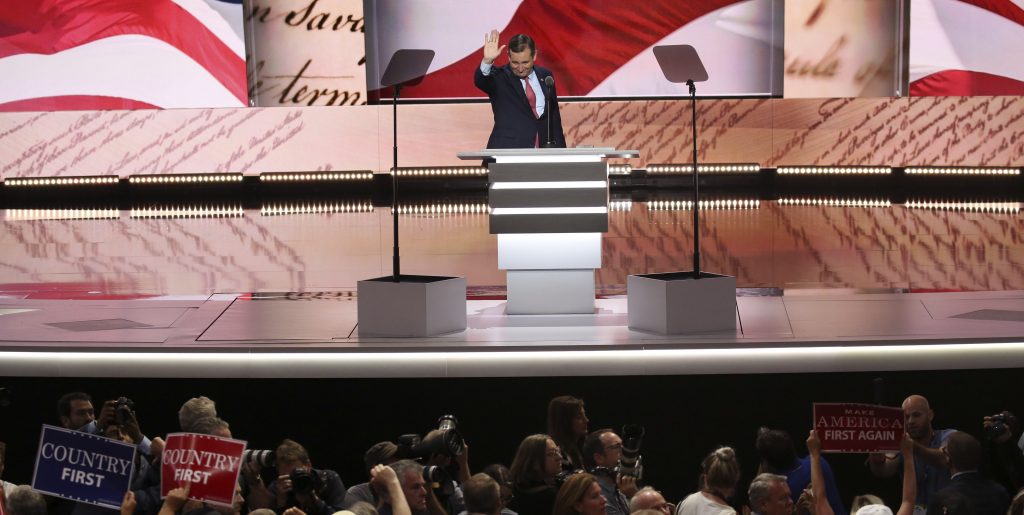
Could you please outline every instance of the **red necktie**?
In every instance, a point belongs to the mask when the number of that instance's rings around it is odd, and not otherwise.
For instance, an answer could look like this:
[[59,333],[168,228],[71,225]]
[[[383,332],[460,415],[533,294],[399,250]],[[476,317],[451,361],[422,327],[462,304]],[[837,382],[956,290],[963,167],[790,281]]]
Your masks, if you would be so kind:
[[[537,111],[536,101],[536,97],[535,93],[526,78],[522,78],[523,83],[525,92],[527,99],[535,118],[539,119],[539,115]],[[535,148],[539,148],[539,132],[535,138]]]
[[540,117],[537,111],[536,101],[536,97],[535,93],[532,88],[529,84],[527,79],[522,79],[526,96],[526,97],[536,119]]

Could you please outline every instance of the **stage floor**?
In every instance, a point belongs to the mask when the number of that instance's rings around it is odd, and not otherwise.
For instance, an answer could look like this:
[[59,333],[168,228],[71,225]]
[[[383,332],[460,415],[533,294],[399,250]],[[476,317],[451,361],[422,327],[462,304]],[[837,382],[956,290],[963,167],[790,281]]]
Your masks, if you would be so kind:
[[690,260],[691,213],[658,203],[615,203],[602,247],[602,268],[595,273],[598,295],[596,314],[565,316],[505,316],[503,271],[497,269],[496,238],[488,233],[487,207],[474,204],[412,206],[420,212],[401,216],[403,273],[464,276],[469,284],[468,329],[460,334],[418,339],[360,338],[356,322],[355,281],[391,273],[390,211],[365,204],[309,207],[305,211],[172,209],[161,213],[108,210],[0,210],[0,376],[266,377],[451,377],[737,373],[1017,367],[1024,365],[1024,242],[1019,205],[839,206],[752,202],[739,209],[707,210],[700,223],[704,270],[736,276],[738,285],[736,333],[665,337],[628,330],[624,286],[627,275],[677,270]]
[[67,377],[449,377],[750,373],[1002,368],[1024,366],[1024,291],[939,293],[865,293],[836,291],[804,292],[788,295],[738,296],[736,332],[662,336],[628,329],[625,297],[599,298],[594,315],[505,315],[505,300],[469,300],[467,331],[430,338],[360,338],[354,297],[334,292],[317,295],[226,295],[115,300],[0,299],[0,375]]

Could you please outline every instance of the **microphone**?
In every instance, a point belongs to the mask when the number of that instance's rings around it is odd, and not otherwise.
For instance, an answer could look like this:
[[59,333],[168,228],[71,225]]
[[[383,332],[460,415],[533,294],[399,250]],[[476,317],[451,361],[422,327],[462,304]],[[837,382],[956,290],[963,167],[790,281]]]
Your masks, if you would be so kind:
[[554,85],[554,77],[550,75],[544,78],[546,103],[547,127],[547,138],[543,148],[553,148],[555,145],[552,134],[552,114],[551,89]]

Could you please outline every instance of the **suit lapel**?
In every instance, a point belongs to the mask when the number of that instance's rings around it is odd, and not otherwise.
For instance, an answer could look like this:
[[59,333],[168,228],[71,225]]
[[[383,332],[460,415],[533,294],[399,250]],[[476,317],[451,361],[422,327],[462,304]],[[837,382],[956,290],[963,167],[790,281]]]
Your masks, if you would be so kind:
[[526,111],[532,114],[532,110],[526,97],[522,79],[519,78],[512,72],[510,67],[506,66],[506,71],[505,75],[520,102],[521,107]]

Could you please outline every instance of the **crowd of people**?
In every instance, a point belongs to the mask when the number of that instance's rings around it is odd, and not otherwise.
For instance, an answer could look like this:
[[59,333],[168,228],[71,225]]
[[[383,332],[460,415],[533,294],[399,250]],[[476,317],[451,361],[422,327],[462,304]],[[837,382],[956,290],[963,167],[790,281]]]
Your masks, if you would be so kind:
[[[858,495],[849,507],[841,501],[839,481],[823,454],[818,432],[810,430],[806,438],[807,456],[800,457],[793,437],[780,429],[761,428],[754,443],[761,462],[756,476],[744,482],[735,449],[725,446],[711,449],[701,463],[698,488],[674,505],[643,476],[639,446],[644,428],[634,427],[591,429],[583,400],[568,395],[551,398],[547,412],[547,433],[525,436],[508,464],[492,463],[473,474],[467,446],[453,419],[442,418],[438,428],[421,437],[412,434],[372,445],[363,455],[364,479],[348,489],[336,471],[315,467],[307,450],[298,442],[285,438],[272,452],[252,453],[243,461],[231,505],[190,499],[188,483],[161,495],[160,471],[165,439],[143,434],[134,411],[122,401],[105,401],[97,413],[90,395],[78,391],[62,396],[56,404],[61,427],[123,441],[137,448],[134,476],[121,504],[120,515],[464,515],[734,515],[738,513],[772,515],[1021,515],[1024,508],[1024,436],[1014,416],[1009,411],[983,419],[983,443],[967,432],[933,427],[934,413],[925,397],[911,394],[902,404],[905,433],[898,452],[868,454],[865,459],[870,474],[902,483],[901,498],[884,500],[872,495]],[[41,493],[28,486],[2,482],[0,515],[86,515],[115,514],[116,510]],[[184,402],[177,413],[181,432],[232,438],[231,427],[218,416],[215,401],[200,395]],[[5,447],[0,442],[0,478],[3,473]]]

